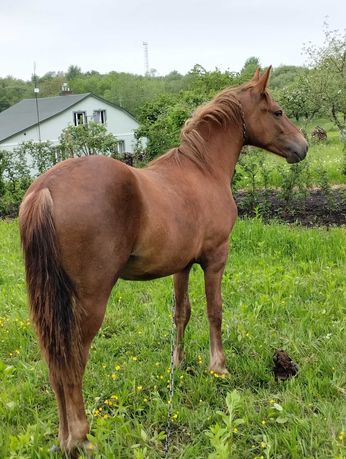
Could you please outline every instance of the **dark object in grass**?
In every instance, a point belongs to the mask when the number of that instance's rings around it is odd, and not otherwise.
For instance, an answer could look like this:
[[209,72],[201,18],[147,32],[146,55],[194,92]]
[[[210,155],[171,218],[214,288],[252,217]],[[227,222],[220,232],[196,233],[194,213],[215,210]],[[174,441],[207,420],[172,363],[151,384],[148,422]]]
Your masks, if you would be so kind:
[[313,130],[311,136],[313,140],[318,141],[325,141],[327,138],[327,132],[322,128],[318,126],[316,126]]
[[286,380],[294,376],[298,373],[298,366],[289,356],[287,352],[281,349],[282,350],[276,350],[273,357],[274,365],[273,370],[276,381]]

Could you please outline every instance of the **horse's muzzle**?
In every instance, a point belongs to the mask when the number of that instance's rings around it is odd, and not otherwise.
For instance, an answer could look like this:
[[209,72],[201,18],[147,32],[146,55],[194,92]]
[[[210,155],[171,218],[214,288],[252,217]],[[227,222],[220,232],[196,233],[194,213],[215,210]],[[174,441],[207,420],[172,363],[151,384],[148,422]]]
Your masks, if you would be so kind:
[[301,161],[306,157],[308,149],[308,144],[304,138],[302,141],[292,143],[287,149],[287,154],[286,158],[287,162],[291,164],[300,162]]

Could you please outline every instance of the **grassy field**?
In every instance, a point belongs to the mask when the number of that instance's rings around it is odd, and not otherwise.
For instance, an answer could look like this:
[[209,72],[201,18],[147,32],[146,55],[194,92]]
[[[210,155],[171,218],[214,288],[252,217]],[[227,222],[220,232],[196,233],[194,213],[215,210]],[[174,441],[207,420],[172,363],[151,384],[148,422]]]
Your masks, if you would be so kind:
[[[304,229],[275,224],[267,225],[254,221],[238,221],[232,237],[232,250],[223,281],[224,313],[224,343],[230,376],[224,379],[208,372],[208,332],[201,270],[197,266],[192,272],[190,293],[193,313],[186,335],[187,358],[183,367],[175,372],[175,390],[172,415],[173,431],[168,458],[251,458],[299,459],[304,458],[346,458],[345,439],[346,420],[345,397],[345,305],[346,229]],[[94,342],[86,374],[84,392],[92,433],[89,438],[97,448],[96,458],[162,458],[168,407],[168,387],[170,351],[172,284],[170,278],[146,283],[119,283],[112,295],[103,327]],[[57,430],[57,417],[54,397],[48,383],[46,366],[41,360],[35,336],[28,320],[23,270],[16,222],[0,222],[0,458],[49,458],[49,448],[55,441]],[[294,379],[279,383],[274,380],[272,373],[272,355],[276,348],[284,348],[298,364],[300,371]]]

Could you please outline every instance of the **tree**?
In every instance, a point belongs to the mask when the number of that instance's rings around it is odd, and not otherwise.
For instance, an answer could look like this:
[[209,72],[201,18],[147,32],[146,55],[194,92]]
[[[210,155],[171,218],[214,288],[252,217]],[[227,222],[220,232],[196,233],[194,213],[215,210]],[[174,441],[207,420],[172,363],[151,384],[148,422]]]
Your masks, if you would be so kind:
[[310,66],[312,68],[307,77],[306,84],[311,94],[314,94],[315,101],[319,104],[322,110],[328,115],[338,128],[343,136],[346,135],[346,31],[330,30],[326,22],[324,31],[325,37],[324,44],[320,47],[310,44],[304,48],[308,57]]
[[243,82],[250,80],[253,76],[257,68],[261,69],[261,67],[260,62],[258,57],[252,56],[246,60],[242,69],[240,73],[240,78],[242,83]]
[[78,77],[83,74],[82,73],[81,68],[75,65],[70,65],[67,71],[66,76],[67,80],[70,81]]
[[235,74],[227,71],[222,73],[219,69],[209,72],[199,65],[195,65],[186,77],[188,83],[186,89],[182,90],[178,93],[167,94],[162,94],[142,106],[137,115],[140,125],[135,135],[138,140],[143,137],[147,138],[147,144],[145,150],[145,157],[149,160],[173,147],[179,145],[180,135],[181,130],[185,122],[199,105],[209,100],[220,90],[235,84],[238,81]]
[[25,82],[22,80],[16,79],[10,76],[5,78],[0,78],[0,112],[8,108],[22,99],[28,97],[32,97],[33,93],[33,87],[30,82]]
[[302,116],[307,120],[312,119],[317,114],[322,111],[320,101],[316,97],[311,84],[311,77],[310,72],[307,68],[304,72],[302,71],[295,81],[277,92],[276,96],[278,101],[289,117],[293,117],[298,121]]
[[103,155],[115,157],[117,156],[117,148],[118,142],[115,136],[107,131],[106,127],[102,124],[94,122],[90,122],[87,124],[83,124],[76,126],[69,126],[63,130],[59,138],[59,145],[57,146],[60,157],[59,160],[76,157],[101,154]]

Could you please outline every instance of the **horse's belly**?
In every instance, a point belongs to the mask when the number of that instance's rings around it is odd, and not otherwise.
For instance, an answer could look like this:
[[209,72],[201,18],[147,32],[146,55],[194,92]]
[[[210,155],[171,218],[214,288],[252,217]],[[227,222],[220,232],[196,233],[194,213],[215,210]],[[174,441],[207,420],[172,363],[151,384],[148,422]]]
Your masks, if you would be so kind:
[[163,259],[148,260],[143,257],[131,256],[126,264],[121,271],[119,278],[127,280],[150,280],[171,275],[184,269],[192,261],[190,257],[176,255],[176,256]]

